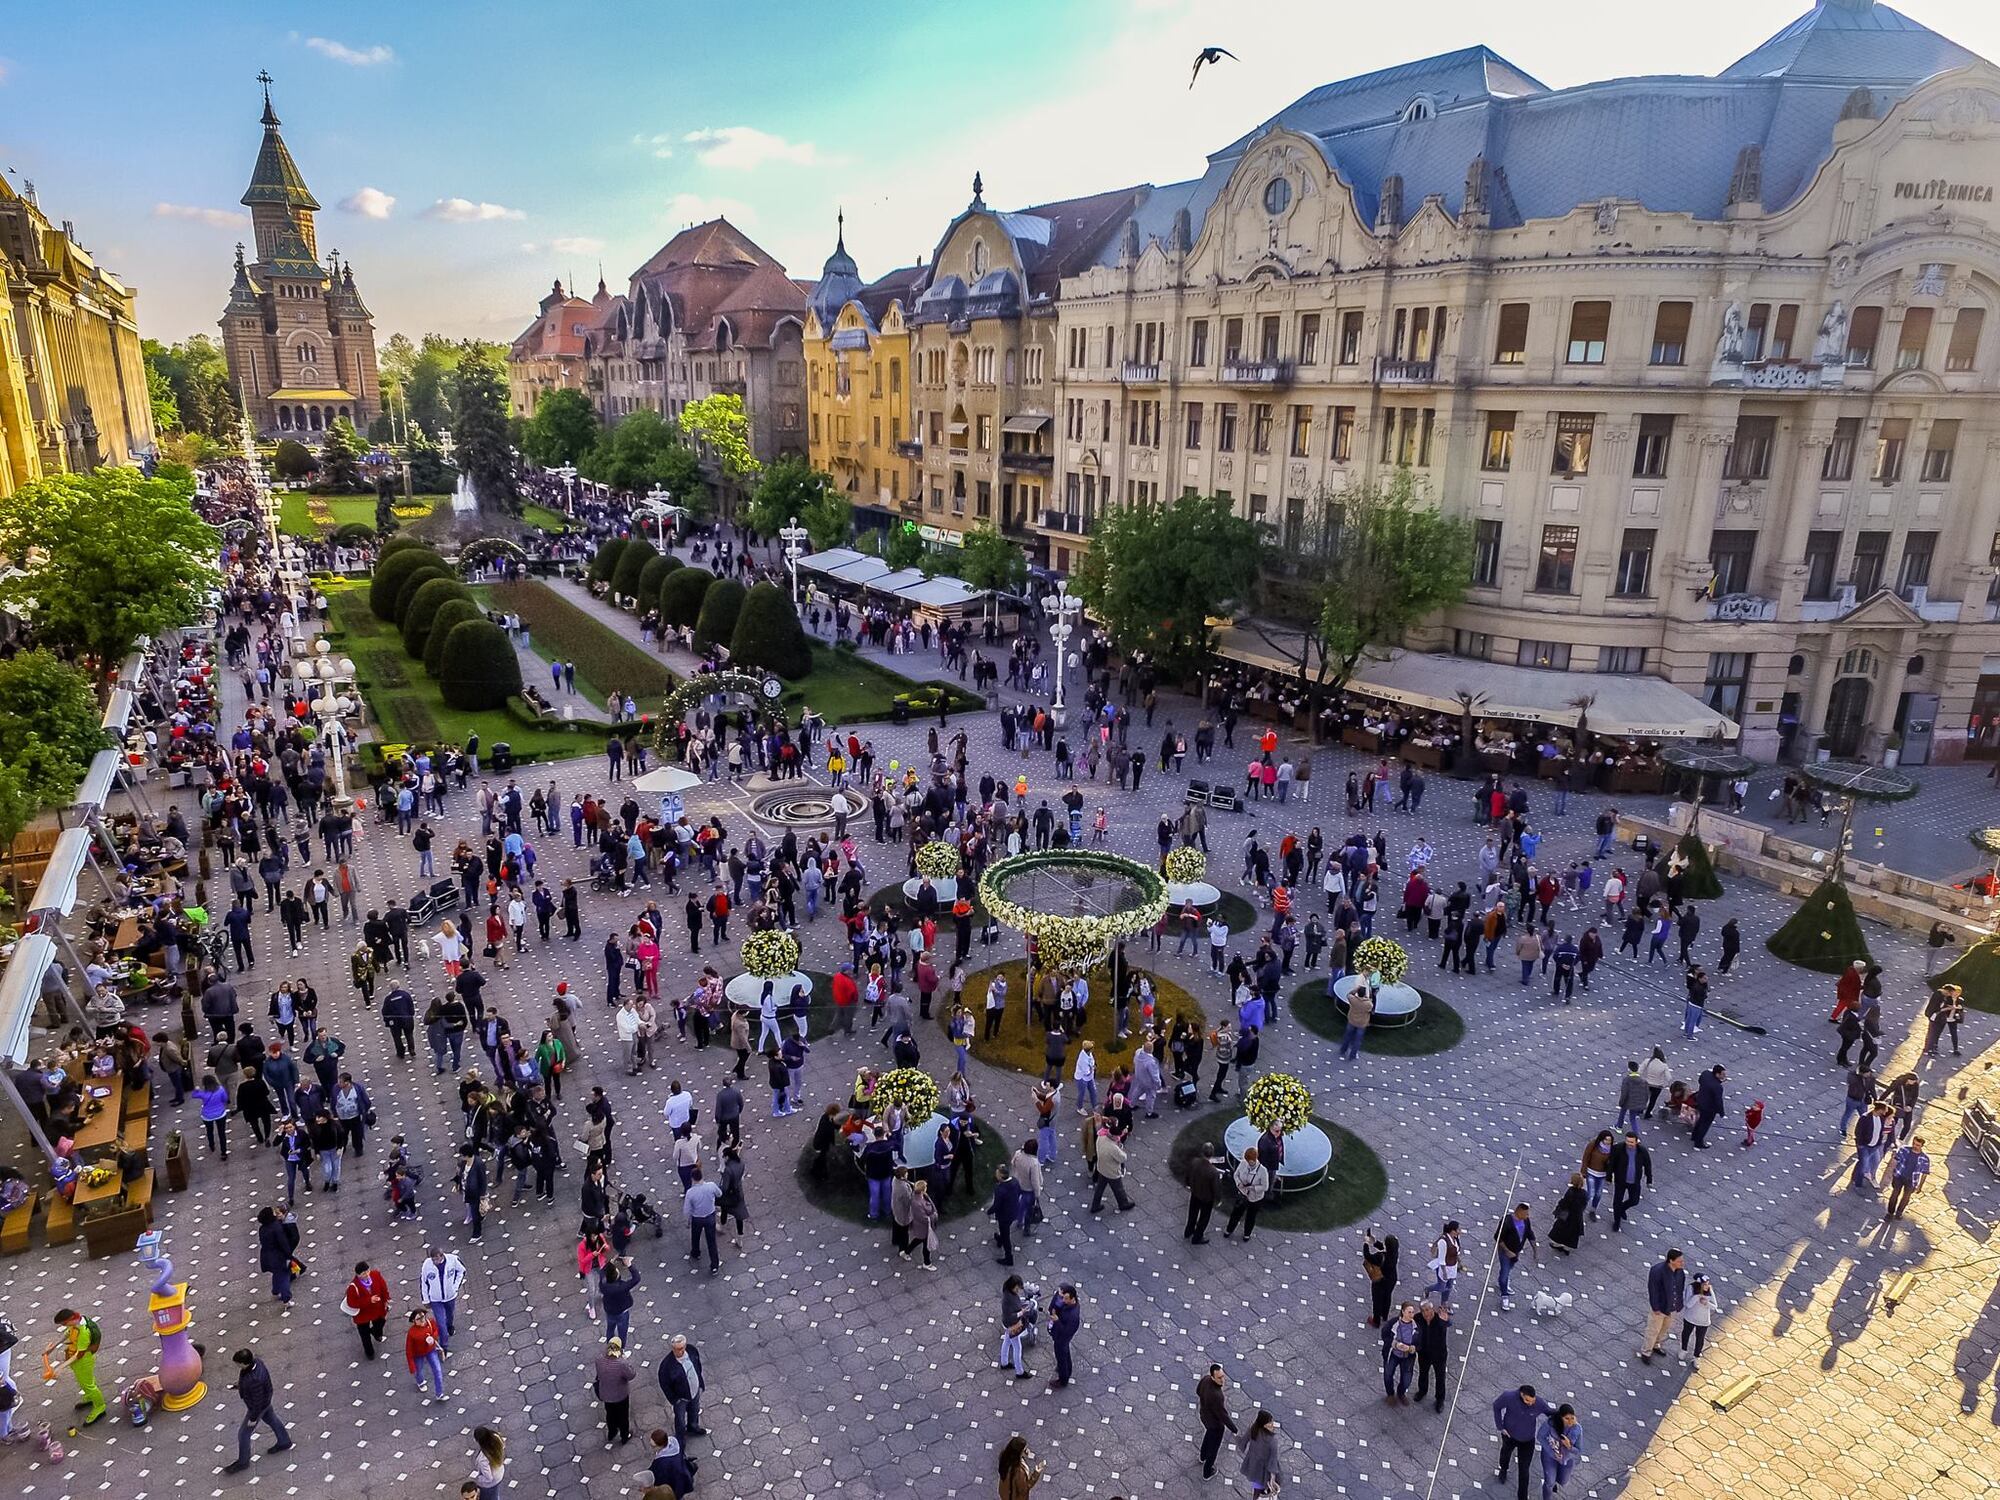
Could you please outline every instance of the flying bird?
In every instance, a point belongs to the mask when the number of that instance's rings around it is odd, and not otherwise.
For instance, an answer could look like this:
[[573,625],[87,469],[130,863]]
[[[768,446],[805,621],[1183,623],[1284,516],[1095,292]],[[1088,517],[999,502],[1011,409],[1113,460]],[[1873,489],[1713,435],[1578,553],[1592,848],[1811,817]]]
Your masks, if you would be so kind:
[[1225,57],[1236,60],[1235,55],[1223,48],[1216,46],[1209,46],[1201,50],[1195,61],[1189,87],[1191,91],[1204,64],[1212,64]]

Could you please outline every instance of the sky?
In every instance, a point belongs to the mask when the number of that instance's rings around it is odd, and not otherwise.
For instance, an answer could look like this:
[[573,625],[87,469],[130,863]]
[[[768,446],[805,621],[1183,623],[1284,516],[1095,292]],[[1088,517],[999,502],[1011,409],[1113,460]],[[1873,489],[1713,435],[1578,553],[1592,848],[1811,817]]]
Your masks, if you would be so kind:
[[[321,207],[318,244],[350,261],[379,332],[511,339],[555,277],[593,289],[600,264],[613,289],[678,229],[723,212],[800,277],[817,277],[844,207],[847,246],[867,279],[929,255],[981,171],[990,205],[1008,207],[1200,173],[1206,157],[1318,84],[1481,42],[1552,87],[1636,73],[1713,73],[1801,14],[1807,0],[1686,0],[1647,5],[1561,0],[1509,5],[1443,0],[1368,6],[1324,0],[1011,0],[1004,7],[876,0],[839,4],[609,0],[351,0],[337,7],[249,6],[241,0],[93,0],[84,46],[75,5],[12,8],[0,40],[0,164],[107,266],[138,287],[142,333],[168,342],[216,328],[247,217],[239,204],[260,141],[258,70],[269,70],[285,137]],[[1903,12],[1985,56],[2000,59],[2000,7],[1989,0],[1907,0]],[[1234,52],[1188,86],[1193,56],[1209,44]]]

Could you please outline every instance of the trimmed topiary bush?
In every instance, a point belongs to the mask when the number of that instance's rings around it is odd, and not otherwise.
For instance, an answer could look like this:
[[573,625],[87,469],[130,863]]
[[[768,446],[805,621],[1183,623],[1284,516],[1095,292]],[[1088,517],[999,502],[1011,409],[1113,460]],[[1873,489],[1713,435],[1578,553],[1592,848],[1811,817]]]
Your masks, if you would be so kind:
[[1697,835],[1691,832],[1682,837],[1675,851],[1684,862],[1681,874],[1681,894],[1685,899],[1712,900],[1723,896],[1723,887],[1716,873],[1705,846]]
[[811,646],[788,593],[776,584],[765,582],[755,585],[744,598],[730,642],[731,659],[740,671],[768,670],[783,679],[796,680],[808,676],[812,670]]
[[693,627],[699,618],[706,593],[716,581],[715,576],[705,568],[685,567],[670,574],[661,587],[661,608],[666,624],[675,627]]
[[451,597],[436,608],[427,632],[422,659],[426,672],[434,679],[440,677],[445,646],[452,628],[465,621],[484,619],[484,611],[469,597]]
[[694,646],[699,650],[713,644],[728,644],[732,638],[747,592],[741,583],[733,579],[718,579],[706,590],[694,628]]
[[458,574],[449,565],[441,562],[424,564],[408,572],[394,589],[390,620],[400,628],[416,593],[428,582],[438,579],[458,581]]
[[[429,545],[418,538],[405,533],[396,533],[382,541],[376,552],[377,564],[398,552],[414,548],[426,551],[434,551]],[[362,528],[373,534],[372,526]]]
[[428,565],[444,568],[443,559],[430,548],[412,544],[377,562],[370,581],[369,609],[378,619],[387,622],[394,620],[393,607],[398,593],[404,581],[414,572]]
[[636,607],[640,612],[657,607],[660,587],[668,575],[679,566],[678,560],[666,555],[657,554],[648,560],[640,573],[635,593],[639,603]]
[[612,591],[621,598],[644,597],[641,593],[641,581],[646,565],[659,555],[652,543],[642,538],[632,539],[620,556],[611,577]]
[[415,588],[404,610],[401,629],[405,650],[414,658],[421,661],[434,618],[440,606],[452,599],[471,601],[471,594],[457,578],[430,577]]
[[601,546],[591,560],[587,575],[591,582],[609,583],[621,557],[630,544],[629,539],[615,538]]
[[1831,879],[1822,881],[1800,906],[1799,910],[1766,940],[1769,952],[1788,962],[1825,974],[1839,974],[1856,959],[1873,962],[1845,886]]
[[441,695],[448,706],[467,711],[482,711],[501,707],[510,696],[518,695],[522,686],[519,659],[504,630],[484,618],[466,621],[452,627],[443,650],[439,680]]

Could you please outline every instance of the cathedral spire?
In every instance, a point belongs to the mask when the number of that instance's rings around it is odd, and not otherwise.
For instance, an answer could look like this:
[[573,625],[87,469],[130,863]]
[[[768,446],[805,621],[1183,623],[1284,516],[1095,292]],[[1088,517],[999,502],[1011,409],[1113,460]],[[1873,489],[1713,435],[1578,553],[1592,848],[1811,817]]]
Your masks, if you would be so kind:
[[260,70],[257,79],[263,87],[264,99],[264,108],[261,123],[268,127],[274,127],[280,124],[280,120],[275,114],[271,98],[270,87],[274,80],[267,70]]
[[320,206],[310,192],[278,129],[280,123],[269,98],[270,75],[266,72],[258,75],[264,90],[263,137],[250,184],[240,201],[247,206],[272,205],[290,209],[317,210]]

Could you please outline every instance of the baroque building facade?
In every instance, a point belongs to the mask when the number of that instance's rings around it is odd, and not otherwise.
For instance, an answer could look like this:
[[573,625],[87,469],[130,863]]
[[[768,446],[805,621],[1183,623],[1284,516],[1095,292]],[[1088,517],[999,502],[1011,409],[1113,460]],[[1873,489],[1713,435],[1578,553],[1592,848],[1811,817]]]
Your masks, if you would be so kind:
[[611,298],[600,276],[595,303],[566,293],[561,281],[556,279],[538,306],[536,318],[509,346],[507,366],[511,411],[520,417],[533,416],[544,393],[556,389],[583,389],[585,385],[585,342]]
[[156,440],[136,318],[136,291],[100,265],[79,242],[73,224],[49,221],[29,184],[19,191],[0,179],[0,495],[52,474],[139,463],[154,455]]
[[[1314,510],[1347,483],[1379,484],[1403,468],[1476,532],[1470,593],[1408,644],[1570,674],[1582,694],[1594,672],[1663,676],[1741,724],[1743,750],[1758,757],[1877,753],[1898,736],[1906,761],[2000,755],[2000,69],[1880,4],[1829,0],[1713,78],[1629,78],[1553,91],[1481,47],[1316,89],[1213,157],[1200,179],[1139,191],[1089,257],[1049,288],[1043,401],[1058,418],[1051,497],[1028,517],[1046,561],[1070,567],[1105,506],[1217,492],[1288,544],[1313,533]],[[953,483],[932,450],[959,422],[949,313],[927,323],[918,299],[916,360],[946,345],[924,460],[927,485]],[[976,201],[939,250],[961,268],[983,228],[991,255],[1014,244]]]
[[361,300],[351,266],[330,252],[322,265],[317,245],[315,215],[319,207],[280,133],[266,74],[259,77],[264,84],[263,137],[250,183],[240,201],[250,209],[256,259],[246,262],[244,245],[237,245],[233,285],[220,325],[229,374],[246,414],[259,433],[266,436],[319,435],[343,417],[364,432],[381,408],[373,316]]

